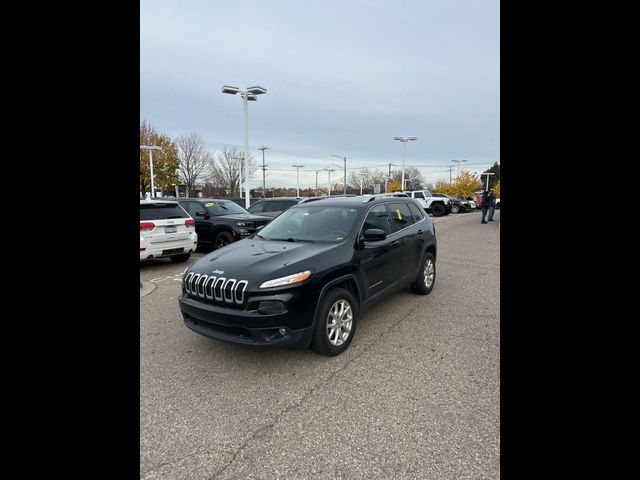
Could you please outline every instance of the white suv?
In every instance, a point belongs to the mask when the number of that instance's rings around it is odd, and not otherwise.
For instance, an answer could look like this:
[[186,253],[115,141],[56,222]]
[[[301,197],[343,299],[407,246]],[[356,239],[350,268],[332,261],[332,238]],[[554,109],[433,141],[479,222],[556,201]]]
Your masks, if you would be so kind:
[[432,213],[436,217],[444,215],[448,215],[451,211],[451,201],[447,198],[437,197],[433,197],[432,193],[428,190],[415,190],[413,191],[404,191],[409,197],[417,199],[419,202],[428,213]]
[[195,231],[195,222],[185,210],[176,201],[150,200],[140,200],[140,261],[155,258],[169,258],[174,262],[184,262],[190,258],[190,254],[196,250],[197,244],[197,235]]

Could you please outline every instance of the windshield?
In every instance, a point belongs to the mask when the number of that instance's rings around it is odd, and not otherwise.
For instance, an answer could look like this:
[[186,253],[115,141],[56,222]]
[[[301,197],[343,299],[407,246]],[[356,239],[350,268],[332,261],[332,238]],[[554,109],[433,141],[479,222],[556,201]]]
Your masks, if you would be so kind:
[[277,217],[260,230],[258,235],[267,240],[338,242],[347,238],[353,229],[359,212],[358,208],[342,207],[310,206],[293,207]]
[[248,213],[245,209],[238,205],[234,202],[223,202],[213,201],[205,203],[205,207],[210,215],[215,216],[233,214],[246,214]]

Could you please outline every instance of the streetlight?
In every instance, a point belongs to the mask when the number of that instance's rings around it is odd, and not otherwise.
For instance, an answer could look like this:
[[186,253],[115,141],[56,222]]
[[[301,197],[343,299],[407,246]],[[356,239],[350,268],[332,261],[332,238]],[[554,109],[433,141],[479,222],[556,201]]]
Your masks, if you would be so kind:
[[328,171],[328,184],[329,182],[328,189],[328,196],[330,196],[331,190],[331,184],[330,175],[332,171],[335,171],[335,169],[325,168],[324,170]]
[[392,179],[392,177],[390,176],[384,176],[385,182],[385,192],[383,193],[386,193],[388,188],[388,181]]
[[347,188],[346,166],[346,156],[344,157],[342,157],[338,155],[332,155],[332,156],[337,158],[344,159],[344,175],[343,186],[344,184],[343,191],[343,192],[345,196],[347,192],[346,188]]
[[249,154],[248,131],[248,101],[257,101],[257,95],[266,94],[267,90],[263,87],[259,86],[250,87],[244,90],[242,90],[236,87],[225,85],[222,89],[222,93],[230,94],[234,95],[240,93],[243,101],[244,123],[244,166],[245,176],[244,180],[245,194],[245,205],[247,209],[250,207],[250,193],[248,187],[248,158]]
[[460,163],[463,163],[468,161],[466,160],[452,160],[450,161],[454,162],[458,164],[458,170],[457,177],[459,177],[460,169]]
[[357,173],[356,176],[359,177],[360,189],[360,196],[362,196],[363,192],[363,181],[364,175],[360,173]]
[[494,175],[495,173],[490,172],[486,172],[486,173],[481,174],[483,175],[487,175],[487,187],[486,189],[488,192],[489,188],[489,177],[490,175]]
[[402,174],[401,187],[404,191],[404,179],[405,171],[406,149],[406,143],[409,141],[413,141],[417,140],[417,137],[413,136],[396,136],[398,137],[393,137],[394,140],[397,140],[403,143],[404,147],[403,148],[403,159]]
[[296,197],[299,197],[299,168],[303,168],[305,166],[303,165],[293,165],[291,166],[296,168],[297,176],[297,192]]
[[262,168],[263,174],[263,182],[262,197],[265,198],[265,179],[266,169],[265,160],[264,153],[265,155],[265,150],[270,148],[263,145],[263,146],[258,149],[262,151],[263,160],[263,164]]
[[156,199],[156,196],[154,186],[154,178],[153,167],[152,152],[153,150],[157,150],[162,151],[162,148],[158,146],[154,146],[140,145],[140,148],[148,151],[150,156],[150,169],[151,187],[152,197]]

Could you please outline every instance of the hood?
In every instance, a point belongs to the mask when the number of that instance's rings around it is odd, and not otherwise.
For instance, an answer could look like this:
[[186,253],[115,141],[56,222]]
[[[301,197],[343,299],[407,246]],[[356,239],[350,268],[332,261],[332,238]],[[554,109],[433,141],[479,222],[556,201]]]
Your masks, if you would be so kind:
[[317,265],[319,255],[328,253],[342,245],[334,243],[322,243],[275,241],[262,240],[256,237],[238,241],[210,253],[196,262],[189,268],[189,272],[247,280],[249,283],[248,288],[255,288],[265,281],[307,270],[315,271],[314,260]]
[[248,214],[236,214],[220,215],[216,218],[222,218],[237,221],[246,221],[255,222],[259,225],[267,222],[271,220],[272,218],[264,216],[260,216],[247,213]]

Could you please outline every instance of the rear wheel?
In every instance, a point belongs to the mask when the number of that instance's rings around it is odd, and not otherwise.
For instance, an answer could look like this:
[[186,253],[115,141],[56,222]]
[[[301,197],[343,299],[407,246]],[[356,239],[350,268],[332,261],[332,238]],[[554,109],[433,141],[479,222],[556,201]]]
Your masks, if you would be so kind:
[[438,217],[444,215],[446,211],[445,206],[440,203],[436,203],[431,205],[431,209],[434,216]]
[[190,257],[191,254],[190,253],[187,253],[183,254],[177,255],[170,257],[170,260],[175,263],[187,261]]
[[228,232],[221,232],[216,236],[215,243],[215,248],[218,249],[223,247],[231,243],[233,243],[234,240],[232,235]]
[[428,252],[425,255],[421,269],[417,279],[411,286],[413,291],[416,293],[424,295],[428,294],[432,291],[435,281],[436,272],[435,263],[435,259],[432,253]]
[[323,297],[311,345],[312,349],[321,354],[329,356],[334,356],[340,354],[348,348],[355,333],[358,315],[358,307],[355,299],[350,292],[342,288],[333,288]]

